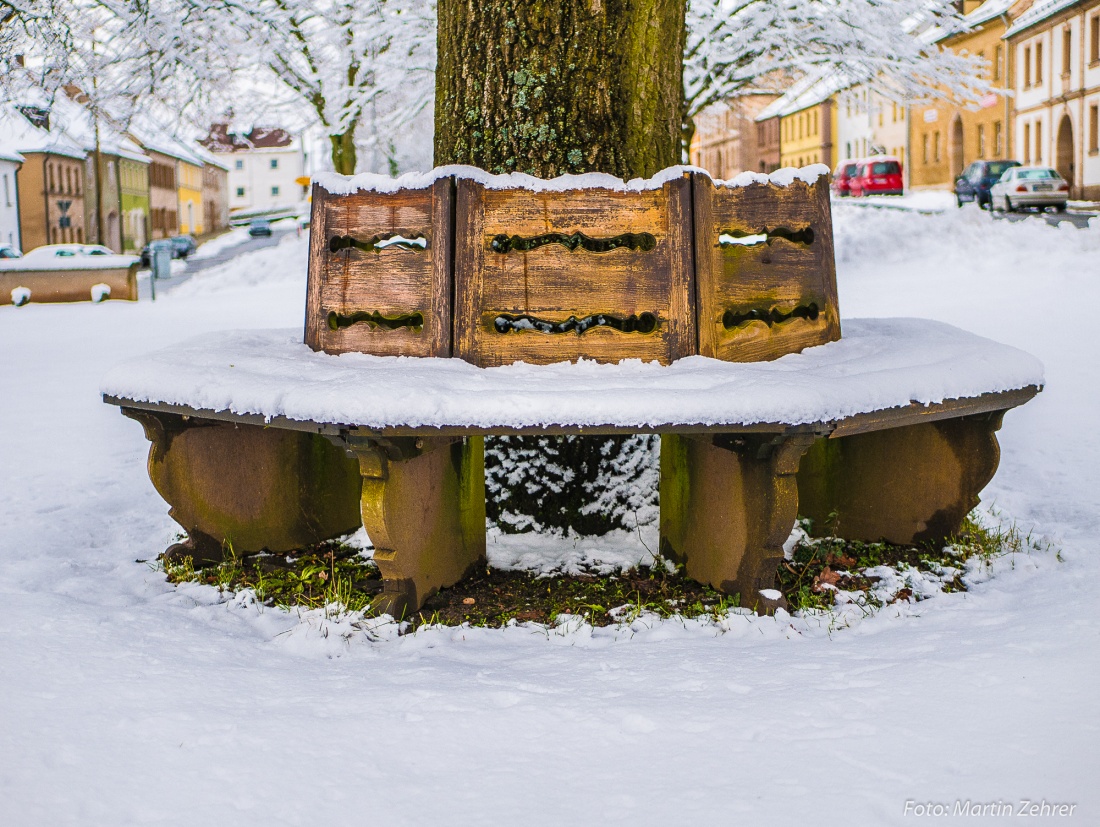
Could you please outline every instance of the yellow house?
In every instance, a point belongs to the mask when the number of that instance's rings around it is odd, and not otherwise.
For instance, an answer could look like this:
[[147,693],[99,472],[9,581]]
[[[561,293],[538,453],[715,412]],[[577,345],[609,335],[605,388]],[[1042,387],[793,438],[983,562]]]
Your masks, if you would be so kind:
[[178,217],[181,234],[201,235],[204,231],[204,218],[202,192],[203,188],[203,167],[196,157],[194,163],[180,158],[177,163],[177,184],[179,208]]
[[836,94],[843,85],[843,78],[835,74],[811,76],[798,82],[783,96],[769,106],[756,117],[759,123],[778,116],[780,127],[780,167],[800,167],[821,162],[832,168],[837,162],[837,149],[834,142],[837,131],[837,119]]
[[1026,0],[965,0],[963,7],[966,31],[939,39],[938,45],[961,54],[977,55],[986,61],[988,76],[994,90],[980,101],[962,101],[946,98],[927,105],[914,105],[911,111],[910,123],[909,181],[914,189],[949,189],[967,165],[976,160],[998,160],[1012,157],[1010,134],[1011,108],[1010,97],[1004,94],[1010,83],[1008,53],[1002,39],[1008,27],[1013,6],[1027,4]]

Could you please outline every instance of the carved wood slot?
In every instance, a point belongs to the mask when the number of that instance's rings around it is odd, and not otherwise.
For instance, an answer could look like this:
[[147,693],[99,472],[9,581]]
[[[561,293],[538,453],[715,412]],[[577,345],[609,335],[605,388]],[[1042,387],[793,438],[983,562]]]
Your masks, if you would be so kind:
[[649,232],[633,233],[624,233],[608,237],[591,237],[582,232],[578,231],[570,234],[558,233],[557,232],[525,237],[518,235],[498,234],[490,241],[490,248],[493,252],[504,254],[515,251],[527,252],[549,244],[560,244],[573,252],[579,248],[591,253],[603,253],[622,248],[646,252],[654,250],[657,243],[655,236]]
[[815,302],[804,305],[799,305],[787,312],[774,307],[766,310],[754,309],[740,311],[732,309],[726,310],[721,321],[726,330],[732,330],[742,325],[755,321],[765,322],[769,327],[796,319],[805,319],[811,321],[816,321],[820,312],[819,308]]
[[366,324],[373,328],[385,330],[409,329],[414,333],[422,332],[424,324],[423,314],[419,312],[389,315],[385,315],[377,311],[359,311],[347,314],[341,314],[331,311],[327,317],[327,325],[330,330],[335,331],[358,324]]
[[811,246],[814,242],[815,236],[812,227],[808,227],[798,230],[792,230],[786,227],[778,227],[771,229],[764,228],[758,232],[751,232],[739,229],[730,229],[719,231],[719,247],[749,247],[764,244],[770,245],[776,239],[781,238],[796,244]]
[[530,315],[499,314],[494,321],[494,327],[497,332],[503,334],[527,330],[550,334],[566,334],[574,332],[580,335],[593,328],[606,327],[625,333],[651,334],[659,328],[659,319],[655,314],[647,312],[622,317],[609,314],[598,314],[577,318],[574,314],[561,322],[553,322]]
[[385,249],[391,248],[417,252],[427,251],[429,241],[426,235],[419,233],[412,233],[405,235],[398,233],[380,233],[365,241],[356,238],[350,235],[333,235],[329,243],[329,251],[334,254],[346,249],[357,249],[364,252],[372,252],[377,253]]

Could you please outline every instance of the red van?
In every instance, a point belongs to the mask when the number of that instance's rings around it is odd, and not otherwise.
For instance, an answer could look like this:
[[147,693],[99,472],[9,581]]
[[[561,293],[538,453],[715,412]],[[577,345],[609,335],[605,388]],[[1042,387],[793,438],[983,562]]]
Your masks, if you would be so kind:
[[839,197],[850,196],[850,187],[851,179],[857,174],[858,168],[858,162],[854,160],[847,160],[839,163],[833,173],[833,178],[831,186],[834,194]]
[[881,155],[860,160],[857,174],[850,180],[850,194],[854,197],[869,195],[903,195],[902,164],[896,157]]

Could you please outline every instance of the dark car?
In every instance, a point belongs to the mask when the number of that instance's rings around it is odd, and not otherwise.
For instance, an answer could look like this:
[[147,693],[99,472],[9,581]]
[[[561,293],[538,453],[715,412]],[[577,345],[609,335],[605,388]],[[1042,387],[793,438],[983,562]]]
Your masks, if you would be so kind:
[[254,219],[250,222],[248,232],[251,237],[270,236],[273,234],[271,223],[268,219],[259,218]]
[[[172,245],[172,259],[185,259],[197,250],[197,241],[192,235],[181,235],[165,239]],[[152,257],[152,248],[150,243],[145,246],[140,253],[141,265],[146,268],[151,267]]]
[[854,197],[873,195],[903,195],[903,186],[902,166],[899,159],[884,155],[870,157],[859,162],[857,173],[850,181],[850,195]]
[[835,195],[842,197],[849,196],[851,179],[855,176],[858,170],[858,163],[852,160],[840,162],[834,171],[831,187]]
[[1019,162],[1014,160],[1000,160],[996,161],[975,161],[968,166],[960,177],[956,179],[954,189],[958,205],[976,201],[980,207],[987,208],[990,204],[990,189],[1001,177],[1005,171],[1013,167],[1021,166]]
[[185,259],[197,250],[197,241],[192,235],[180,235],[170,239],[173,246],[173,257],[178,258]]

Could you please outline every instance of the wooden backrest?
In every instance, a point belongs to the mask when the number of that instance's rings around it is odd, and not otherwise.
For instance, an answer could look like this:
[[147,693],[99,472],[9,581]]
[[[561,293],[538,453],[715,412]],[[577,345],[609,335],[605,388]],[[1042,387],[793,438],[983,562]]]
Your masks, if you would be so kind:
[[729,361],[764,361],[840,338],[828,176],[818,177],[813,185],[797,179],[785,187],[770,183],[753,183],[746,186],[717,186],[704,174],[693,175],[693,203],[699,354]]
[[480,178],[442,177],[420,188],[383,192],[365,189],[340,196],[314,186],[305,340],[315,350],[415,356],[457,356],[482,367],[521,361],[538,364],[585,358],[608,363],[630,358],[667,363],[696,353],[729,361],[764,361],[841,338],[827,176],[780,186],[769,182],[719,187],[703,172],[677,176],[654,188],[637,190],[492,188]]
[[692,283],[690,181],[685,175],[652,190],[622,192],[606,189],[535,191],[524,189],[489,189],[471,178],[457,180],[455,267],[455,355],[482,367],[522,361],[539,364],[586,358],[608,363],[635,357],[667,363],[695,352],[696,342]]
[[452,273],[450,229],[453,185],[451,178],[442,178],[422,189],[402,189],[392,193],[361,191],[337,196],[318,186],[313,187],[313,199],[305,329],[305,341],[311,348],[329,353],[364,352],[378,355],[451,356]]

